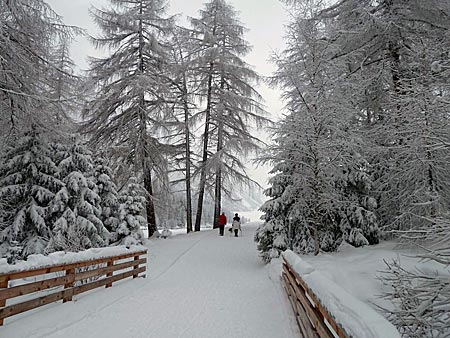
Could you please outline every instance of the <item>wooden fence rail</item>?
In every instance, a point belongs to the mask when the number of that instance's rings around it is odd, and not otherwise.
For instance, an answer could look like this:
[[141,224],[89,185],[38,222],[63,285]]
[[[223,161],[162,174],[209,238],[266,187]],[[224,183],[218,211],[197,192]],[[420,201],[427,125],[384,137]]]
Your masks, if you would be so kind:
[[[31,270],[0,274],[0,326],[2,326],[5,318],[51,303],[61,300],[64,302],[71,301],[73,296],[102,286],[111,287],[113,283],[125,278],[130,277],[137,278],[139,274],[146,271],[146,258],[147,250],[116,256],[61,265],[55,265]],[[38,281],[26,282],[23,284],[9,287],[10,281],[22,279],[37,276]],[[31,299],[10,305],[6,305],[7,300],[30,294]],[[43,290],[49,290],[48,294],[41,296]],[[59,272],[62,276],[57,276]],[[129,269],[126,271],[119,270]]]
[[287,261],[283,257],[283,270],[282,277],[284,282],[283,284],[295,313],[297,321],[300,331],[305,338],[349,338],[342,327],[338,325],[330,314],[320,302],[317,297],[302,279],[296,271],[294,271]]

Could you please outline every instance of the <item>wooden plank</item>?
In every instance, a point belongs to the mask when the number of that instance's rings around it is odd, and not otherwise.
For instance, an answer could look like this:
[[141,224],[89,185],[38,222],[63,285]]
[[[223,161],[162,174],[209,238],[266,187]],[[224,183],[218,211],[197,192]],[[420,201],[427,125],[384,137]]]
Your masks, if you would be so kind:
[[70,301],[72,301],[73,291],[72,287],[73,288],[75,277],[75,268],[71,268],[71,269],[66,270],[66,275],[68,278],[68,282],[64,285],[65,289],[67,289],[69,290],[68,295],[64,297],[63,302],[64,303]]
[[110,283],[116,282],[122,279],[133,276],[136,273],[144,272],[146,268],[142,267],[137,270],[133,270],[129,271],[106,278],[90,283],[78,286],[74,288],[73,287],[74,293],[74,295],[89,291],[96,288],[104,286]]
[[[327,320],[329,324],[338,336],[340,338],[347,338],[348,336],[343,328],[338,325],[332,315],[328,311],[321,303],[320,301],[311,289],[307,285],[299,275],[293,269],[289,268],[289,269],[296,279],[300,285],[308,294],[308,295],[313,301],[316,305],[316,308],[322,317]],[[328,327],[327,328],[329,331]]]
[[146,258],[142,258],[137,261],[137,262],[133,260],[134,261],[125,262],[117,264],[114,265],[112,261],[108,262],[108,266],[87,271],[83,272],[77,273],[75,277],[75,281],[79,281],[85,279],[93,277],[111,274],[112,277],[112,272],[130,267],[134,267],[138,262],[138,265],[146,263],[147,259]]
[[5,289],[0,289],[0,307],[2,307],[2,301],[24,295],[29,294],[35,292],[42,291],[54,287],[61,286],[69,282],[70,277],[66,276],[57,277],[40,281],[19,285]]
[[[139,263],[138,265],[137,262],[139,260],[139,256],[135,256],[134,258],[134,262],[136,263],[134,266],[134,270],[136,271],[139,267]],[[133,279],[138,277],[138,273],[134,273],[136,274],[133,274]]]
[[0,319],[3,319],[35,308],[55,302],[61,300],[69,295],[69,290],[64,290],[59,292],[41,297],[31,300],[16,304],[0,309]]
[[[112,277],[113,275],[113,271],[109,272],[105,275],[108,277]],[[112,262],[108,262],[107,264],[107,268],[108,266],[109,268],[113,266],[114,263]],[[109,283],[104,286],[107,288],[112,287],[112,283]]]
[[[7,277],[4,277],[0,279],[0,287],[1,291],[8,290],[8,283],[9,281]],[[0,299],[0,308],[1,308],[5,307],[6,303],[6,298],[4,299]],[[3,324],[3,318],[0,318],[0,326],[4,325]]]
[[306,296],[303,289],[298,285],[296,280],[294,276],[290,270],[286,271],[287,267],[283,267],[289,280],[295,291],[297,298],[301,303],[311,323],[315,330],[321,338],[334,338],[333,334],[330,331],[323,321],[322,316],[316,310],[309,301]]
[[142,251],[116,256],[109,257],[86,261],[81,261],[69,264],[65,264],[48,266],[36,269],[0,274],[0,280],[6,277],[10,280],[20,279],[28,277],[51,273],[60,271],[64,271],[69,269],[76,268],[105,263],[112,260],[113,261],[124,259],[147,254],[147,251]]
[[283,273],[283,279],[285,283],[289,289],[291,298],[292,298],[291,304],[293,307],[300,330],[305,338],[318,338],[317,333],[309,320],[308,316],[305,310],[297,298],[293,287],[290,283],[289,279],[285,273]]
[[[79,286],[61,291],[35,299],[16,304],[9,306],[0,309],[0,320],[39,307],[67,298],[71,298],[73,294],[76,295],[89,290],[105,285],[109,282],[114,282],[132,276],[136,271],[132,270],[127,272],[108,278],[92,283]],[[145,271],[145,267],[140,267],[142,268],[138,269],[139,273]]]

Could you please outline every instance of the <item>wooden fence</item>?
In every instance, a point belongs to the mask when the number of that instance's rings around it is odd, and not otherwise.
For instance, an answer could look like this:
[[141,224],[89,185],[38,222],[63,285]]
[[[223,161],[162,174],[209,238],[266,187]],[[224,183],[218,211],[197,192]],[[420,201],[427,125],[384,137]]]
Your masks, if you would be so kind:
[[342,327],[339,326],[325,308],[321,304],[317,297],[297,273],[292,268],[287,261],[283,257],[283,270],[282,277],[284,282],[283,284],[295,313],[299,328],[304,338],[349,338]]
[[[146,258],[147,250],[137,252],[99,259],[84,261],[63,265],[48,266],[32,270],[0,274],[0,326],[2,326],[5,318],[51,303],[61,300],[64,302],[71,301],[73,296],[102,286],[111,287],[113,283],[128,277],[138,278],[139,274],[146,271]],[[15,280],[23,279],[28,277],[38,277],[36,281],[14,286],[9,286],[9,282]],[[6,306],[6,300],[30,294],[31,299]],[[43,290],[47,290],[47,295],[41,296]],[[118,271],[127,269],[127,271],[114,274],[114,272]],[[58,273],[63,275],[57,277]],[[141,263],[145,265],[140,267]]]

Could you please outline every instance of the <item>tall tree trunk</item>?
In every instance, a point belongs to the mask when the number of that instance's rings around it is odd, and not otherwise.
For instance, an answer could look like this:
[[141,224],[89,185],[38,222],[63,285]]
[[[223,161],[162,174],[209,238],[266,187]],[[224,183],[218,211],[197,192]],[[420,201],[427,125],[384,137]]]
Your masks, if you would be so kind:
[[[156,218],[153,198],[152,179],[151,169],[149,163],[149,151],[147,129],[147,120],[145,102],[145,95],[143,91],[140,100],[139,110],[140,120],[140,135],[142,144],[141,145],[142,149],[141,156],[143,156],[142,160],[142,164],[144,187],[148,194],[146,208],[148,231],[148,238],[150,238],[157,229],[156,222]],[[143,50],[144,44],[142,20],[141,18],[139,21],[139,61],[138,68],[140,73],[143,74],[145,70],[144,67],[144,61]],[[143,10],[143,4],[141,0],[139,11],[142,18]]]
[[[208,157],[207,150],[208,152],[209,132],[211,115],[212,95],[212,86],[214,66],[214,60],[210,60],[210,64],[208,78],[207,101],[206,113],[205,122],[205,128],[203,144],[203,151],[201,172],[199,188],[197,210],[196,214],[195,227],[195,231],[200,231],[201,217],[202,219],[203,204],[206,182],[206,165]],[[213,25],[213,30],[212,35],[215,36],[216,35],[217,25],[216,21],[217,15],[217,2],[216,4]]]
[[[216,170],[215,191],[215,206],[213,224],[213,228],[219,227],[219,219],[221,208],[221,200],[222,182],[221,159],[222,155],[221,154],[223,147],[223,141],[224,115],[225,111],[220,111],[218,115],[218,132],[217,155],[219,157],[218,162],[219,160],[218,166]],[[221,91],[223,91],[225,87],[225,81],[223,72],[222,70],[220,85]],[[225,49],[225,43],[226,41],[224,37],[223,42],[223,46]]]
[[[156,222],[155,210],[154,205],[153,198],[152,179],[151,170],[147,162],[147,159],[144,159],[143,171],[144,181],[144,187],[148,194],[147,200],[146,211],[147,215],[148,233],[148,238],[150,238],[157,229]],[[147,153],[147,151],[144,152]]]
[[195,231],[200,231],[200,225],[202,216],[204,195],[206,183],[206,165],[208,157],[207,151],[208,151],[209,132],[211,115],[211,107],[212,85],[212,81],[213,75],[212,73],[214,65],[211,61],[210,66],[210,72],[208,80],[208,90],[207,99],[206,116],[204,137],[203,144],[203,151],[201,172],[198,196],[198,200],[196,217],[195,224]]
[[[214,228],[217,228],[219,224],[219,219],[221,208],[221,202],[222,180],[222,173],[220,163],[219,166],[216,170],[215,191],[215,205],[213,225]],[[220,152],[222,151],[222,139],[223,123],[221,120],[219,123],[218,138],[218,142],[217,151],[219,156],[221,156]]]
[[192,232],[192,217],[191,182],[191,169],[190,146],[190,137],[189,118],[188,93],[186,81],[186,77],[183,75],[183,101],[184,109],[185,139],[186,145],[185,149],[186,163],[186,177],[185,181],[186,189],[186,211],[187,233]]

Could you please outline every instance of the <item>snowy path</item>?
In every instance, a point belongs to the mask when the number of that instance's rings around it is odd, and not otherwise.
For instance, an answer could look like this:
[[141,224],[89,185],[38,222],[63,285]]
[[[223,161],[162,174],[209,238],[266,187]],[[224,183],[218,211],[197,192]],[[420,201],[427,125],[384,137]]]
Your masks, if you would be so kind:
[[87,294],[78,296],[75,302],[64,304],[57,304],[25,313],[6,320],[6,325],[0,329],[0,338],[91,338],[125,338],[148,338],[152,337],[169,338],[214,338],[218,337],[239,338],[289,338],[299,337],[292,311],[281,287],[277,273],[278,267],[271,265],[265,266],[258,256],[253,238],[256,225],[243,226],[244,237],[219,237],[216,230],[172,237],[167,240],[154,240],[149,245],[149,260],[147,277],[133,281],[129,279],[109,289],[100,289]]

